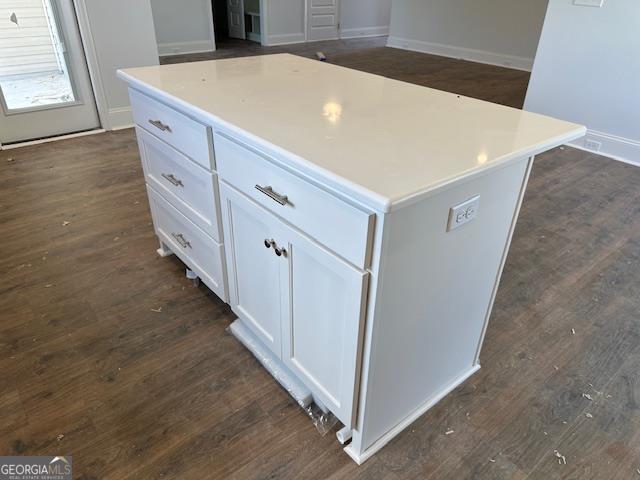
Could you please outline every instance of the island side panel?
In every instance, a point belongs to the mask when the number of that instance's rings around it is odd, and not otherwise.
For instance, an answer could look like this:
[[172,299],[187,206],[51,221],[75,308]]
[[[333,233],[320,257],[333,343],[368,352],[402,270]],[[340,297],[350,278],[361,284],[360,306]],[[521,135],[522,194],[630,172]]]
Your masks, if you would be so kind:
[[[532,159],[524,157],[503,167],[456,183],[417,203],[392,212],[386,218],[380,275],[381,283],[377,290],[365,372],[358,427],[352,444],[346,451],[357,460],[363,461],[380,448],[411,422],[479,368],[476,355],[484,333],[486,321],[511,235]],[[480,199],[476,217],[469,223],[447,232],[450,209],[478,195]]]

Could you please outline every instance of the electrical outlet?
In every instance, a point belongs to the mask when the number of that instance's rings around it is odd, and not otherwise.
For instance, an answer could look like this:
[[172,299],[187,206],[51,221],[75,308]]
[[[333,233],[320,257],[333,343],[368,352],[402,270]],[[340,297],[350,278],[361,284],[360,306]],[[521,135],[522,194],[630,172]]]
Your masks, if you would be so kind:
[[479,207],[480,196],[478,195],[456,206],[450,208],[447,231],[453,230],[473,220],[477,215]]
[[584,143],[584,147],[589,150],[596,152],[599,152],[601,148],[602,144],[603,143],[594,140],[588,139],[586,139]]

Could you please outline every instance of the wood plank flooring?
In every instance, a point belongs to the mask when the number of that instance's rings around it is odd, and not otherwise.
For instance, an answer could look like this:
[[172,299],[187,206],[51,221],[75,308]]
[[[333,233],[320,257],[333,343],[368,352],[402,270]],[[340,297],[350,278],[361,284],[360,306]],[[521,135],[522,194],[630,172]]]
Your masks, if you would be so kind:
[[[321,438],[305,415],[238,342],[224,330],[234,318],[229,309],[204,287],[194,288],[184,275],[184,267],[175,257],[158,258],[133,130],[124,130],[0,152],[0,231],[0,454],[73,454],[76,478],[83,479],[529,479],[640,479],[640,295],[640,169],[565,146],[537,158],[481,356],[482,370],[407,429],[360,468],[345,455],[332,434]],[[398,51],[357,41],[312,45],[310,52],[322,48],[334,62],[434,86],[453,85],[457,91],[514,105],[522,99],[520,72]],[[555,451],[567,459],[560,465]]]

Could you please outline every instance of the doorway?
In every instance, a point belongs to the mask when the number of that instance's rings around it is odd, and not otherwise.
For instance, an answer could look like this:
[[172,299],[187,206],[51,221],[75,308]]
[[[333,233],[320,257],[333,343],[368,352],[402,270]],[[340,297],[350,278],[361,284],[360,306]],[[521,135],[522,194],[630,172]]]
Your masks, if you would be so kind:
[[216,45],[218,49],[223,49],[227,46],[232,46],[237,47],[239,43],[238,40],[247,40],[247,47],[252,47],[251,41],[258,44],[265,44],[263,32],[264,32],[264,4],[263,0],[212,0],[214,16],[214,28]]
[[17,2],[10,0],[0,0],[0,85],[0,144],[8,144],[100,128],[100,123],[72,0],[24,0]]

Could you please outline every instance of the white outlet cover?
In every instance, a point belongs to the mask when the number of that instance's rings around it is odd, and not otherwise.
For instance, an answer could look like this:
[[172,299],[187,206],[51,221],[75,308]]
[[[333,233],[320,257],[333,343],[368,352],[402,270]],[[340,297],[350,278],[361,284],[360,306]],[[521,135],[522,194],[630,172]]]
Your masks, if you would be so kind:
[[602,142],[597,141],[589,139],[586,139],[584,143],[584,147],[595,152],[599,152],[602,146]]
[[478,213],[480,200],[480,196],[477,195],[455,206],[450,208],[447,228],[447,232],[460,227],[463,225],[468,223],[476,217]]
[[604,0],[573,0],[573,4],[577,6],[602,7],[603,7],[604,3]]

